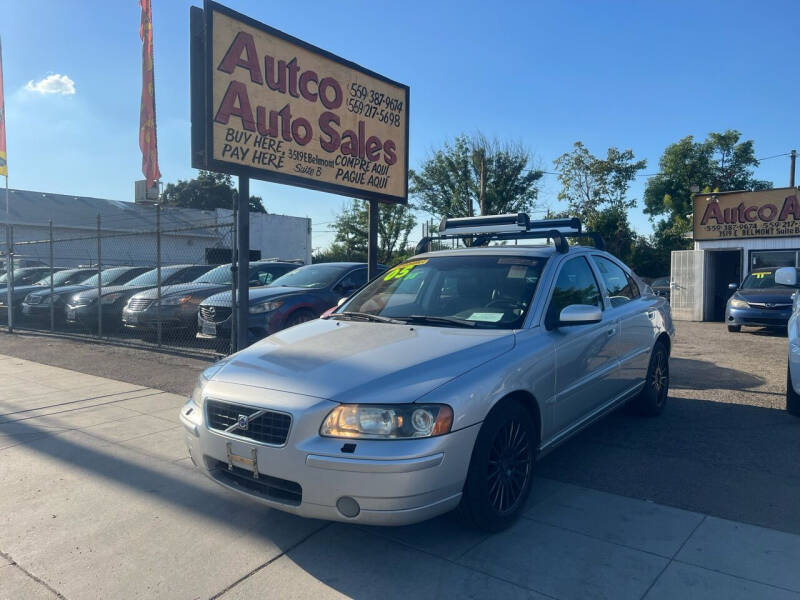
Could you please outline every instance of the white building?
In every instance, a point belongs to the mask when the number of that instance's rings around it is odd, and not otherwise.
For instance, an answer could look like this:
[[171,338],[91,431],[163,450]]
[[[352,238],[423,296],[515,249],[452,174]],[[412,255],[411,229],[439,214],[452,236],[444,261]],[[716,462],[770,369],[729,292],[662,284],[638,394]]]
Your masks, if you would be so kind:
[[757,192],[731,192],[695,195],[693,206],[693,230],[694,250],[672,252],[671,275],[671,302],[673,318],[683,320],[706,321],[723,321],[726,301],[731,293],[728,286],[732,283],[739,284],[748,273],[757,268],[777,266],[800,266],[800,190],[789,187]]
[[[97,234],[99,217],[101,235],[100,251],[102,264],[154,265],[156,260],[157,236],[157,212],[155,206],[101,199],[9,189],[10,223],[13,228],[16,255],[38,259],[49,264],[49,224],[52,219],[54,244],[53,251],[55,265],[68,267],[83,264],[97,264],[98,251]],[[201,264],[220,262],[225,250],[230,250],[233,237],[233,214],[231,210],[218,209],[211,211],[162,207],[160,217],[160,235],[162,264],[196,263]],[[264,258],[299,259],[308,265],[311,261],[311,219],[273,214],[250,213],[250,249]],[[0,250],[5,251],[5,227],[0,227]]]

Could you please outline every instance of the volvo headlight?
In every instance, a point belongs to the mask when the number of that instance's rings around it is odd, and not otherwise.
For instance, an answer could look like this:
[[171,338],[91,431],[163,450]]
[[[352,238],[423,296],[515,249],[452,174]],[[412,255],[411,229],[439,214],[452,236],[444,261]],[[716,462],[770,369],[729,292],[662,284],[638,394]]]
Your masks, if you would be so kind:
[[253,305],[249,307],[249,314],[261,314],[269,312],[276,310],[281,307],[284,301],[273,301],[269,302]]
[[189,303],[193,300],[191,295],[187,295],[185,296],[179,296],[163,298],[161,300],[161,306],[173,306],[185,304]]
[[411,404],[401,405],[387,405],[341,404],[330,412],[321,426],[320,435],[327,437],[372,439],[407,439],[437,436],[450,432],[453,420],[453,412],[449,406],[432,404],[428,405]]
[[747,302],[738,298],[731,298],[730,303],[731,308],[738,308],[736,309],[748,308],[749,306]]
[[112,304],[122,297],[124,293],[114,293],[103,296],[101,300],[102,304]]

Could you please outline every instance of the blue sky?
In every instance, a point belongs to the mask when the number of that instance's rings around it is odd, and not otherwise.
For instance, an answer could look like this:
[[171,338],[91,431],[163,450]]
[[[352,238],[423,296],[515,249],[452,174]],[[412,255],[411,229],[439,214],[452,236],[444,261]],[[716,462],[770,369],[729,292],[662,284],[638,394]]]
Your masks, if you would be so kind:
[[[410,164],[412,169],[443,141],[465,131],[521,141],[534,153],[536,166],[552,171],[552,161],[581,139],[594,154],[604,154],[607,147],[632,148],[638,158],[648,159],[647,173],[655,172],[663,148],[688,134],[703,138],[708,132],[734,128],[755,141],[757,157],[773,156],[800,146],[798,110],[800,83],[796,67],[800,3],[787,1],[641,2],[635,1],[501,2],[277,2],[229,0],[228,6],[411,86]],[[142,178],[138,134],[140,71],[139,9],[136,0],[0,0],[0,35],[3,41],[10,187],[132,201],[134,180]],[[189,164],[189,102],[188,7],[200,1],[153,0],[157,112],[161,171],[166,182],[195,175]],[[253,180],[250,191],[261,196],[271,212],[313,217],[315,248],[331,242],[330,223],[347,198]],[[780,186],[788,185],[788,157],[763,161],[756,175]],[[629,193],[640,205],[630,213],[633,225],[643,233],[652,228],[640,209],[646,179],[640,176]],[[539,204],[557,207],[558,180],[546,175]]]

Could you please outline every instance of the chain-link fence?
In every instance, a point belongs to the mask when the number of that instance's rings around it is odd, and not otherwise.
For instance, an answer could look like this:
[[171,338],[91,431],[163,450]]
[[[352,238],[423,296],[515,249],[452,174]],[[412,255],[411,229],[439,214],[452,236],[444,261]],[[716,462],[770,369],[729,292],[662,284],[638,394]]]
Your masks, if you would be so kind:
[[133,216],[103,219],[98,215],[95,223],[65,227],[53,222],[44,227],[6,226],[0,234],[0,318],[10,330],[35,330],[116,341],[122,343],[175,348],[190,352],[227,353],[230,349],[230,337],[211,338],[198,333],[198,313],[201,301],[220,293],[230,300],[234,274],[231,265],[235,241],[234,223],[230,220],[221,220],[213,213],[200,213],[197,218],[187,219],[186,212],[154,206]]

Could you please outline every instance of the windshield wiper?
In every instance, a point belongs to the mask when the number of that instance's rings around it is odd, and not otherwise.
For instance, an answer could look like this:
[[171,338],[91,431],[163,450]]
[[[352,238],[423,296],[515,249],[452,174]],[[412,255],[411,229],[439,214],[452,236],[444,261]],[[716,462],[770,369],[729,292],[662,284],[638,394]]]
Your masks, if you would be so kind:
[[404,321],[399,320],[383,316],[367,313],[350,311],[346,311],[341,313],[334,313],[330,315],[331,319],[335,317],[339,318],[343,317],[355,320],[361,320],[386,323],[403,324]]
[[411,315],[407,317],[402,318],[404,322],[411,323],[419,323],[437,325],[456,326],[477,327],[477,322],[469,320],[446,316]]

